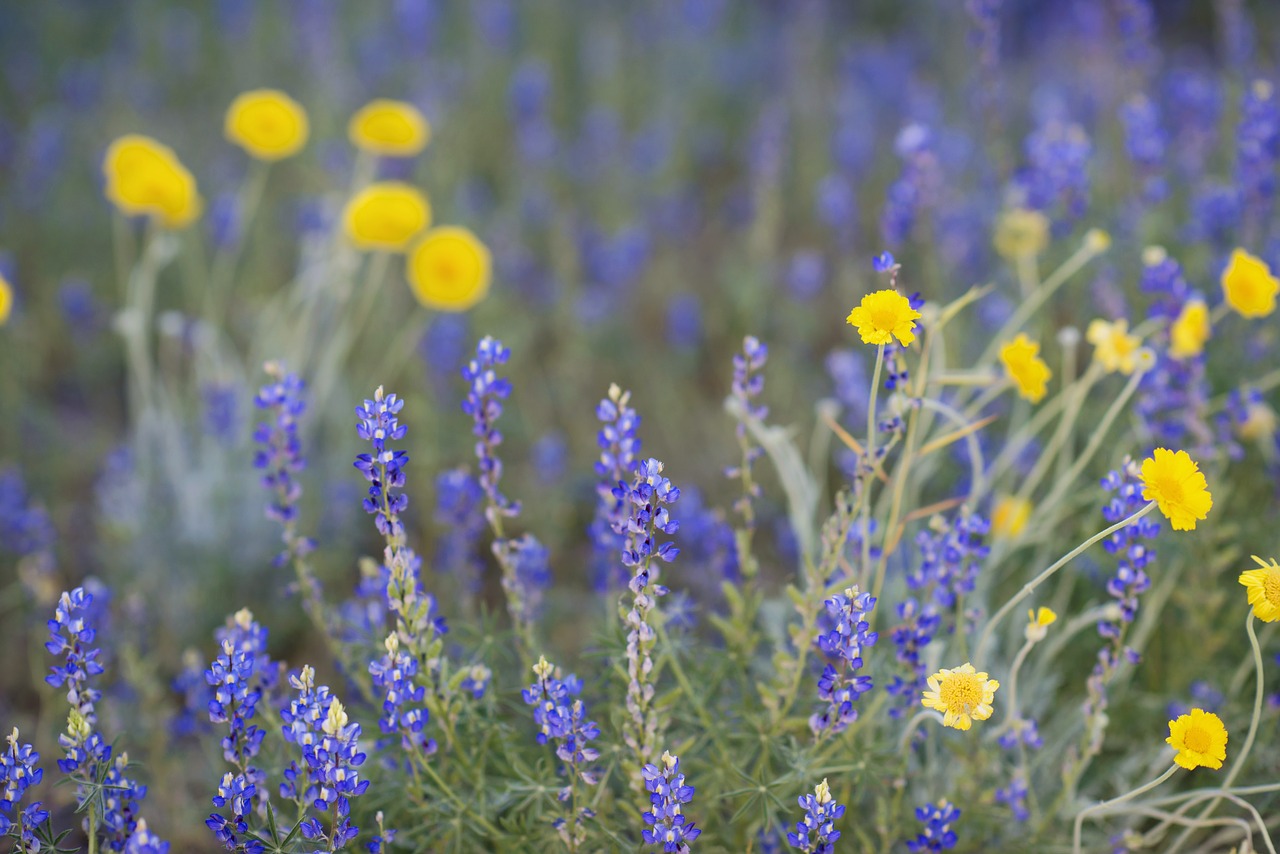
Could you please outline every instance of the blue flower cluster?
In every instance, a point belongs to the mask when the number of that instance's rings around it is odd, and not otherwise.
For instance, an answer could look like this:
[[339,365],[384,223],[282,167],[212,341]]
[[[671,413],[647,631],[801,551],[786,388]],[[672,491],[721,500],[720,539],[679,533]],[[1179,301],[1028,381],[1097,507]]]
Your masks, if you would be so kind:
[[390,540],[400,540],[405,532],[398,516],[408,506],[408,496],[394,491],[403,489],[406,480],[403,468],[408,461],[408,452],[387,447],[387,443],[405,438],[406,427],[399,424],[397,415],[403,407],[403,402],[393,393],[387,396],[379,385],[372,400],[365,400],[362,406],[356,407],[356,413],[360,420],[357,426],[357,437],[372,444],[372,454],[358,454],[354,464],[370,484],[363,506],[366,512],[375,516],[375,523],[379,532]]
[[582,766],[598,759],[598,751],[589,746],[589,742],[599,736],[600,732],[595,722],[586,722],[583,703],[578,697],[582,689],[582,681],[572,674],[561,677],[558,670],[543,657],[533,667],[537,680],[521,693],[525,703],[534,707],[533,717],[540,730],[536,738],[539,744],[555,741],[557,756],[571,767],[570,773],[580,774],[585,782],[593,785],[596,781],[594,774]]
[[818,681],[818,697],[827,705],[810,717],[810,727],[816,735],[828,732],[832,734],[842,731],[859,716],[853,704],[873,687],[871,676],[859,673],[863,666],[863,648],[876,645],[878,634],[871,631],[866,616],[875,607],[876,599],[868,593],[860,592],[857,587],[852,587],[826,600],[825,604],[827,615],[835,624],[817,638],[817,645],[828,657],[836,660],[837,666],[827,662]]
[[22,556],[48,551],[52,548],[54,536],[53,527],[46,510],[31,501],[21,474],[15,469],[0,470],[0,549]]
[[462,410],[473,418],[473,433],[477,438],[475,449],[480,471],[479,482],[489,501],[490,515],[511,516],[519,514],[519,504],[508,499],[499,489],[504,466],[496,450],[504,438],[495,425],[503,410],[502,401],[509,397],[512,389],[510,381],[497,375],[496,367],[506,363],[510,357],[510,350],[492,336],[487,336],[478,343],[475,357],[462,370],[463,377],[470,387],[462,405]]
[[615,385],[611,386],[606,397],[597,405],[596,416],[601,425],[596,438],[601,453],[595,464],[595,471],[600,479],[596,489],[599,498],[589,532],[593,546],[593,580],[597,590],[602,592],[625,583],[628,577],[624,570],[619,574],[617,556],[625,541],[625,524],[630,508],[629,501],[614,494],[618,485],[632,474],[641,443],[636,434],[641,418],[629,404],[630,393]]
[[211,814],[206,820],[206,824],[226,850],[244,852],[244,854],[262,854],[266,850],[263,844],[250,836],[248,818],[254,807],[254,799],[261,796],[257,788],[262,781],[254,782],[246,773],[236,774],[226,772],[212,801],[217,810],[230,809],[230,816],[225,816],[220,812]]
[[1277,185],[1276,171],[1280,156],[1280,101],[1271,82],[1259,79],[1254,81],[1247,90],[1241,106],[1241,114],[1236,137],[1237,149],[1236,176],[1244,202],[1245,224],[1246,232],[1255,234],[1270,211]]
[[952,830],[951,825],[958,820],[961,814],[960,810],[946,800],[942,800],[936,806],[930,803],[916,809],[916,817],[924,826],[921,833],[913,840],[906,840],[907,848],[913,852],[938,852],[954,848],[958,841],[956,833]]
[[435,566],[441,570],[457,574],[461,588],[472,595],[479,590],[484,563],[479,558],[477,547],[480,537],[486,526],[484,511],[485,494],[476,480],[465,467],[442,472],[436,479],[436,508],[434,519],[441,527],[443,532],[437,546]]
[[281,565],[310,551],[312,542],[296,534],[296,521],[302,489],[295,476],[305,468],[306,463],[301,451],[301,441],[298,434],[298,420],[305,410],[304,384],[297,374],[288,372],[278,363],[271,362],[264,367],[271,381],[261,388],[254,401],[258,408],[268,413],[270,419],[258,425],[253,438],[260,446],[253,458],[254,467],[263,471],[262,485],[274,495],[266,510],[267,516],[283,525],[284,550],[277,558],[277,565]]
[[650,809],[641,816],[647,826],[642,832],[643,839],[647,844],[661,845],[664,852],[676,852],[680,854],[688,854],[691,850],[689,843],[700,835],[701,831],[684,815],[683,806],[690,803],[695,793],[695,787],[685,784],[685,775],[680,772],[679,758],[665,751],[661,757],[662,767],[647,763],[642,771],[646,789],[650,792]]
[[901,246],[912,234],[920,217],[935,208],[939,203],[943,182],[941,165],[934,149],[933,135],[926,125],[912,122],[901,129],[895,141],[895,151],[902,163],[900,175],[888,188],[881,219],[881,234],[885,243],[892,247]]
[[1031,209],[1042,211],[1053,221],[1055,233],[1062,232],[1083,215],[1088,203],[1090,186],[1088,168],[1093,146],[1082,126],[1051,118],[1028,135],[1024,148],[1026,165],[1015,178],[1015,183],[1021,194],[1021,203]]
[[399,735],[401,745],[405,751],[421,751],[428,755],[434,753],[436,745],[433,739],[426,738],[421,734],[429,719],[429,713],[423,704],[425,689],[414,681],[419,669],[417,659],[401,649],[398,636],[394,632],[385,639],[386,654],[380,660],[370,662],[369,669],[374,687],[383,693],[383,714],[379,722],[382,733]]
[[841,832],[834,828],[834,822],[844,815],[846,808],[833,799],[826,779],[817,784],[813,793],[798,797],[799,806],[806,811],[804,817],[796,823],[794,832],[787,833],[787,841],[791,846],[809,854],[834,854],[834,844],[841,836]]
[[[1148,515],[1114,533],[1102,542],[1106,552],[1119,557],[1115,574],[1107,581],[1106,590],[1119,606],[1118,619],[1102,619],[1098,625],[1099,634],[1114,643],[1100,653],[1099,665],[1107,670],[1116,667],[1121,652],[1135,662],[1137,654],[1123,645],[1125,630],[1136,618],[1140,595],[1150,587],[1150,580],[1144,570],[1155,559],[1155,551],[1147,544],[1158,536],[1161,530],[1160,522]],[[1139,511],[1147,502],[1142,497],[1143,486],[1136,466],[1131,461],[1120,470],[1111,472],[1102,481],[1102,486],[1112,494],[1102,511],[1104,519],[1111,525]]]
[[18,810],[20,802],[29,788],[39,784],[43,778],[43,771],[38,764],[40,757],[31,744],[19,744],[19,731],[15,728],[7,738],[8,750],[0,754],[0,837],[11,835],[15,838],[17,852],[40,851],[40,846],[35,831],[49,819],[49,811],[44,809],[41,802],[34,802]]
[[[170,850],[170,844],[150,831],[145,820],[139,819],[135,830],[124,849],[124,854],[168,854]],[[248,847],[245,854],[249,854]]]
[[[53,656],[66,658],[64,664],[54,666],[46,681],[54,687],[67,686],[67,699],[73,710],[89,725],[96,723],[95,704],[101,697],[100,692],[89,685],[90,677],[101,675],[104,671],[99,661],[101,651],[92,645],[97,634],[88,619],[94,596],[82,587],[78,587],[62,594],[56,607],[54,619],[49,621],[50,640],[46,644],[47,651]],[[63,768],[65,774],[73,769]],[[69,752],[68,760],[73,759]]]
[[751,469],[753,461],[763,454],[763,449],[750,441],[746,419],[762,421],[768,416],[768,408],[757,401],[763,391],[765,380],[763,372],[768,358],[768,347],[753,336],[745,336],[742,352],[734,355],[733,360],[734,371],[732,383],[732,396],[744,414],[736,426],[736,432],[742,451],[742,459],[740,465],[727,468],[725,473],[727,477],[741,479],[744,486],[744,493],[735,504],[735,508],[749,528],[755,525],[752,501],[760,495],[760,486],[752,480]]

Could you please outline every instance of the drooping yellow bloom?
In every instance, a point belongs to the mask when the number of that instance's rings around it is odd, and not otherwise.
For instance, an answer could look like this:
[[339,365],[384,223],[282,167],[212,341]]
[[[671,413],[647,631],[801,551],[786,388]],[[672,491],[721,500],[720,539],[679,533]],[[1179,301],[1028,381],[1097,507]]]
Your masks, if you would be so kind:
[[915,339],[915,320],[921,317],[920,313],[912,308],[908,299],[890,288],[864,295],[860,304],[851,311],[846,321],[857,329],[863,343],[882,345],[889,343],[894,337],[904,346],[910,345]]
[[944,725],[961,730],[969,730],[973,720],[983,721],[989,719],[993,712],[994,695],[999,686],[997,681],[988,679],[987,672],[976,672],[971,662],[954,669],[942,669],[928,679],[928,689],[923,693],[922,703],[924,707],[944,713]]
[[182,228],[194,221],[201,213],[202,203],[193,177],[170,148],[146,136],[131,134],[115,140],[108,148],[104,161],[105,195],[121,212],[129,216],[149,216],[169,228]]
[[1197,520],[1204,520],[1212,506],[1212,497],[1203,474],[1185,451],[1174,452],[1164,448],[1155,448],[1153,455],[1142,462],[1141,475],[1144,487],[1142,495],[1144,500],[1157,502],[1160,512],[1168,518],[1174,530],[1195,530]]
[[483,299],[488,292],[491,274],[490,252],[479,239],[467,229],[459,227],[441,227],[429,231],[408,256],[406,275],[415,297],[427,307],[450,312],[460,312],[469,309]]
[[0,277],[0,327],[6,324],[12,311],[13,299],[13,294],[12,287],[2,274]]
[[430,140],[430,127],[421,112],[411,104],[405,102],[378,98],[360,109],[351,119],[348,130],[350,140],[357,148],[374,154],[390,156],[413,156],[422,151]]
[[1211,336],[1211,330],[1208,307],[1202,300],[1191,300],[1186,303],[1170,328],[1170,343],[1169,354],[1176,359],[1185,359],[1197,356],[1203,352],[1204,346]]
[[1132,374],[1137,365],[1137,354],[1142,341],[1136,336],[1128,334],[1128,321],[1122,318],[1110,323],[1099,318],[1091,322],[1086,333],[1086,339],[1095,346],[1094,356],[1108,372],[1120,372],[1126,375]]
[[1057,621],[1057,614],[1051,609],[1043,606],[1037,609],[1033,609],[1028,611],[1029,621],[1025,631],[1026,639],[1031,642],[1037,642],[1044,639],[1047,634],[1047,627]]
[[1277,293],[1280,293],[1280,284],[1265,262],[1241,248],[1233,251],[1228,265],[1222,274],[1221,281],[1226,301],[1231,308],[1246,318],[1260,318],[1270,314],[1275,310]]
[[1253,615],[1261,621],[1270,623],[1280,620],[1280,566],[1273,558],[1269,563],[1256,555],[1252,557],[1260,568],[1244,571],[1239,577],[1239,582],[1247,588],[1248,603],[1253,606]]
[[354,196],[347,205],[343,217],[345,233],[358,248],[399,252],[405,251],[411,241],[430,225],[431,209],[426,197],[416,188],[400,182],[380,182],[369,185]]
[[1049,243],[1049,221],[1042,212],[1017,208],[1004,213],[998,222],[993,242],[997,253],[1007,260],[1037,257]]
[[1020,333],[1015,339],[1001,347],[999,356],[1009,375],[1016,385],[1021,396],[1033,403],[1038,403],[1047,394],[1047,381],[1052,377],[1052,372],[1045,361],[1039,357],[1039,344],[1030,340],[1024,333]]
[[996,499],[992,513],[991,530],[994,539],[1005,539],[1017,537],[1024,529],[1030,517],[1033,507],[1029,500],[1007,495],[1002,495]]
[[1227,731],[1221,719],[1215,714],[1196,708],[1169,723],[1170,735],[1165,741],[1177,751],[1174,761],[1182,768],[1192,770],[1198,767],[1206,767],[1216,770],[1221,768],[1226,757]]
[[307,115],[303,107],[283,92],[271,89],[258,89],[243,93],[234,99],[225,116],[224,133],[228,140],[242,148],[253,157],[266,161],[276,161],[293,155],[303,147],[309,137],[309,124]]

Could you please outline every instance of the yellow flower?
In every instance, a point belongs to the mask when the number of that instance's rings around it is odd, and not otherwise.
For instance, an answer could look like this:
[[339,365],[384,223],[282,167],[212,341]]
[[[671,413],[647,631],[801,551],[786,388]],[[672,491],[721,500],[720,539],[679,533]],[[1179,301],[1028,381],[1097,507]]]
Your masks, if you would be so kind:
[[1280,423],[1280,419],[1272,408],[1263,401],[1246,403],[1246,417],[1238,428],[1239,435],[1244,439],[1254,441],[1270,441],[1274,436]]
[[859,306],[854,308],[847,317],[847,322],[858,330],[863,343],[881,345],[889,343],[895,337],[903,346],[910,345],[915,339],[914,333],[915,321],[922,315],[912,308],[908,299],[893,290],[885,289],[864,296]]
[[1144,500],[1157,502],[1159,510],[1169,519],[1174,530],[1195,530],[1197,520],[1204,520],[1212,506],[1212,497],[1204,477],[1197,465],[1185,451],[1174,452],[1164,448],[1155,448],[1152,457],[1142,461],[1141,474],[1144,487],[1142,495]]
[[991,530],[994,539],[1016,538],[1024,529],[1030,517],[1033,507],[1031,501],[1013,496],[1003,495],[996,499],[992,513]]
[[0,327],[6,324],[9,318],[12,310],[13,300],[13,294],[12,287],[2,274],[0,277]]
[[1106,251],[1111,245],[1112,240],[1110,234],[1103,229],[1094,228],[1087,231],[1084,237],[1084,245],[1087,250],[1094,254],[1099,254]]
[[193,176],[181,163],[171,149],[148,137],[140,135],[127,135],[114,141],[108,148],[104,161],[105,195],[121,212],[129,216],[149,216],[170,228],[182,228],[194,221],[201,213],[202,203]]
[[242,93],[234,99],[225,116],[224,133],[228,140],[244,149],[252,156],[260,160],[273,161],[291,156],[302,148],[309,136],[308,117],[303,107],[283,92],[270,89],[259,89]]
[[1270,314],[1275,310],[1277,294],[1280,290],[1280,283],[1272,274],[1268,265],[1263,261],[1238,247],[1232,254],[1228,265],[1222,274],[1221,281],[1227,303],[1238,313],[1247,318],[1260,318]]
[[1191,770],[1202,766],[1217,770],[1221,768],[1226,757],[1227,731],[1221,719],[1215,714],[1197,708],[1169,722],[1170,734],[1166,742],[1178,751],[1173,761],[1184,769]]
[[441,227],[429,231],[412,251],[407,260],[407,278],[416,298],[425,306],[443,311],[458,312],[467,310],[483,299],[488,292],[491,272],[490,252],[469,230],[459,227]]
[[1205,303],[1199,300],[1191,300],[1185,304],[1170,329],[1170,343],[1169,354],[1176,359],[1186,359],[1200,355],[1203,351],[1205,343],[1212,336],[1208,309]]
[[1239,577],[1239,582],[1247,588],[1248,601],[1253,607],[1254,616],[1261,621],[1270,623],[1280,620],[1280,567],[1274,559],[1268,562],[1257,556],[1252,557],[1260,568],[1244,571]]
[[357,148],[374,154],[392,156],[412,156],[423,150],[430,138],[430,127],[421,112],[410,103],[384,99],[379,99],[371,102],[357,112],[350,121],[348,131],[350,140]]
[[382,182],[369,185],[350,200],[344,212],[344,228],[349,239],[359,248],[392,251],[405,251],[411,241],[431,223],[431,208],[425,196],[416,188],[400,182]]
[[992,701],[1000,683],[989,679],[987,672],[976,672],[971,662],[954,669],[942,669],[928,679],[928,690],[923,693],[922,704],[925,708],[943,712],[945,726],[963,730],[969,730],[973,720],[984,721],[991,717],[993,712]]
[[1122,318],[1111,323],[1098,319],[1091,322],[1086,333],[1086,338],[1095,348],[1094,356],[1108,372],[1120,372],[1126,375],[1132,374],[1137,365],[1137,354],[1142,341],[1136,336],[1128,334],[1128,321]]
[[1057,613],[1047,607],[1041,607],[1037,609],[1028,610],[1029,622],[1025,630],[1026,640],[1033,642],[1037,642],[1043,639],[1047,634],[1047,627],[1057,620]]
[[1032,258],[1039,255],[1048,246],[1049,234],[1049,221],[1041,212],[1018,208],[1003,214],[998,223],[993,243],[998,254],[1007,259]]
[[1039,356],[1039,343],[1032,342],[1025,334],[1020,333],[1015,339],[1001,347],[999,356],[1010,377],[1017,386],[1021,396],[1033,403],[1038,403],[1047,394],[1047,381],[1053,376],[1050,368]]

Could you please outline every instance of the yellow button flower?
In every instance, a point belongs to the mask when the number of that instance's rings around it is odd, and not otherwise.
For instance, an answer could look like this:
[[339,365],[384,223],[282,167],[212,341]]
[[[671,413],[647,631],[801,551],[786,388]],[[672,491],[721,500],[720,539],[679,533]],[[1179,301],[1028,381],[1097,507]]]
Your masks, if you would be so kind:
[[421,112],[411,104],[400,101],[379,99],[371,102],[357,112],[350,121],[348,131],[350,140],[357,148],[374,154],[390,156],[412,156],[422,151],[430,140],[430,127]]
[[270,89],[259,89],[243,93],[234,99],[225,116],[224,131],[226,138],[259,160],[276,161],[293,155],[303,147],[309,137],[309,124],[307,115],[303,107],[283,92]]
[[1016,537],[1023,531],[1030,517],[1033,507],[1032,503],[1028,500],[1006,495],[996,498],[992,513],[991,529],[993,538],[998,539],[1006,539]]
[[343,213],[344,229],[349,239],[359,248],[400,252],[405,251],[411,241],[431,224],[431,209],[425,196],[416,188],[400,182],[379,182],[368,186],[351,199]]
[[1260,568],[1244,571],[1239,577],[1239,583],[1247,587],[1248,603],[1253,607],[1253,615],[1261,621],[1270,623],[1280,620],[1280,567],[1273,558],[1269,563],[1256,555],[1252,557]]
[[1111,323],[1098,319],[1091,322],[1086,333],[1086,339],[1095,346],[1094,356],[1108,372],[1120,372],[1126,375],[1132,374],[1137,365],[1137,355],[1142,341],[1136,336],[1128,334],[1128,321],[1121,318]]
[[1047,627],[1057,621],[1057,613],[1047,607],[1036,608],[1028,611],[1029,622],[1025,630],[1026,639],[1031,642],[1037,642],[1044,639],[1047,634]]
[[1205,303],[1199,300],[1191,300],[1185,304],[1170,328],[1170,343],[1169,354],[1176,359],[1188,359],[1199,355],[1203,352],[1204,346],[1211,336],[1211,329],[1208,309]]
[[407,278],[414,295],[424,306],[448,312],[460,312],[469,309],[485,297],[489,288],[491,272],[491,261],[489,251],[469,230],[459,227],[441,227],[429,231],[412,251],[407,260]]
[[999,358],[1004,365],[1009,376],[1017,387],[1021,396],[1033,403],[1038,403],[1047,394],[1047,381],[1052,377],[1052,372],[1046,363],[1039,356],[1039,344],[1030,340],[1025,334],[1020,333],[1014,340],[1002,346],[999,353]]
[[13,303],[13,291],[11,286],[4,276],[0,274],[0,326],[5,325],[11,315]]
[[1197,708],[1169,723],[1170,735],[1165,741],[1177,751],[1174,762],[1184,769],[1192,770],[1198,767],[1206,767],[1216,770],[1221,768],[1226,757],[1227,731],[1221,719],[1215,714]]
[[1019,208],[1009,211],[1000,217],[995,234],[993,243],[998,254],[1009,260],[1016,260],[1022,258],[1033,258],[1043,252],[1049,242],[1049,222],[1043,213]]
[[858,330],[863,343],[882,345],[889,343],[894,337],[904,346],[910,345],[915,339],[915,320],[921,317],[920,313],[912,308],[908,299],[894,290],[884,289],[864,296],[859,306],[854,308],[847,317],[847,322]]
[[994,695],[999,686],[997,681],[988,679],[987,672],[976,672],[971,662],[954,669],[942,669],[928,679],[928,690],[923,693],[922,706],[944,713],[944,725],[961,730],[969,730],[973,720],[984,721],[990,718],[993,712]]
[[1244,318],[1260,318],[1270,314],[1275,310],[1277,293],[1280,293],[1280,283],[1272,274],[1268,265],[1263,261],[1238,247],[1232,254],[1228,265],[1222,274],[1221,282],[1227,304]]
[[1164,448],[1155,448],[1152,457],[1142,461],[1141,474],[1144,487],[1142,495],[1144,500],[1157,502],[1160,512],[1168,518],[1174,530],[1195,530],[1197,520],[1204,520],[1212,506],[1212,497],[1204,477],[1197,465],[1184,450],[1174,452]]
[[182,228],[194,221],[201,213],[202,203],[193,176],[181,163],[172,150],[151,138],[137,134],[120,137],[109,146],[103,164],[106,196],[121,212],[129,216],[149,216],[169,228]]

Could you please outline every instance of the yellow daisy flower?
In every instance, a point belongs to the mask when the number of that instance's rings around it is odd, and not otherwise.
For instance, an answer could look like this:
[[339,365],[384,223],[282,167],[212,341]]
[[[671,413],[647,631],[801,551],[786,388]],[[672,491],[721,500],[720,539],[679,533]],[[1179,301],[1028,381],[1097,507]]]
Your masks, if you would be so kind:
[[378,98],[360,109],[351,119],[348,130],[349,137],[353,145],[362,150],[379,155],[404,157],[419,154],[430,140],[430,127],[421,112],[411,104],[405,102]]
[[1057,613],[1047,607],[1036,608],[1028,611],[1029,622],[1025,630],[1025,635],[1028,641],[1037,642],[1044,639],[1047,634],[1047,627],[1057,621]]
[[860,305],[854,308],[847,317],[847,322],[858,330],[863,343],[881,345],[889,343],[894,337],[904,346],[910,345],[915,339],[915,320],[921,317],[920,313],[912,308],[908,299],[892,289],[884,289],[867,295],[862,298]]
[[240,94],[234,99],[225,116],[224,131],[226,138],[260,161],[276,161],[293,155],[303,147],[309,137],[309,124],[307,114],[301,105],[284,93],[274,89],[257,89]]
[[1128,322],[1123,318],[1110,323],[1100,319],[1091,322],[1086,333],[1086,339],[1095,346],[1094,356],[1108,372],[1120,372],[1126,375],[1132,374],[1136,367],[1136,357],[1142,341],[1136,336],[1128,334]]
[[1040,212],[1018,208],[1007,212],[1001,216],[995,234],[993,243],[997,253],[1006,259],[1011,260],[1038,256],[1048,246],[1049,236],[1049,220]]
[[1241,248],[1237,248],[1232,254],[1228,265],[1222,274],[1221,282],[1227,304],[1244,318],[1259,318],[1270,314],[1275,310],[1277,293],[1280,293],[1280,284],[1265,262]]
[[1031,515],[1033,505],[1029,500],[1007,495],[996,498],[992,512],[991,531],[994,539],[1005,539],[1017,537],[1024,529]]
[[1186,359],[1200,355],[1211,335],[1209,311],[1205,303],[1199,300],[1193,300],[1186,303],[1170,328],[1170,341],[1169,354],[1176,359]]
[[469,309],[483,299],[488,292],[491,274],[491,261],[488,249],[469,230],[459,227],[441,227],[429,231],[408,256],[406,275],[415,297],[427,307],[450,312],[460,312]]
[[1204,520],[1212,506],[1212,497],[1204,477],[1197,465],[1185,451],[1174,452],[1164,448],[1155,448],[1152,457],[1142,461],[1141,474],[1144,488],[1142,495],[1144,500],[1157,502],[1160,512],[1169,519],[1174,530],[1195,530],[1197,520]]
[[1188,771],[1199,767],[1206,767],[1216,770],[1221,768],[1226,757],[1227,731],[1221,719],[1215,714],[1197,708],[1169,722],[1170,734],[1166,742],[1178,751],[1174,759],[1175,763]]
[[1269,563],[1256,555],[1252,557],[1260,568],[1244,571],[1239,577],[1239,583],[1247,587],[1248,603],[1253,607],[1253,615],[1261,621],[1270,623],[1280,620],[1280,566],[1273,558]]
[[11,286],[4,276],[0,274],[0,326],[5,325],[11,315],[13,303],[13,291]]
[[416,188],[400,182],[378,182],[370,185],[359,192],[350,200],[343,214],[344,229],[348,237],[358,248],[399,252],[405,251],[412,240],[431,224],[431,209],[426,197]]
[[170,148],[146,136],[131,134],[115,140],[108,148],[104,161],[105,195],[126,216],[149,216],[169,228],[182,228],[194,221],[202,211],[202,202],[193,177]]
[[976,672],[971,662],[954,669],[942,669],[928,679],[928,690],[923,693],[922,706],[944,713],[944,725],[961,730],[969,730],[973,720],[983,721],[989,719],[993,712],[992,704],[999,682],[988,679],[987,672]]
[[1030,340],[1025,334],[1020,333],[1014,340],[1002,346],[999,353],[999,358],[1004,365],[1010,378],[1014,381],[1021,396],[1033,403],[1038,403],[1047,394],[1047,382],[1052,376],[1052,371],[1039,355],[1039,344]]

